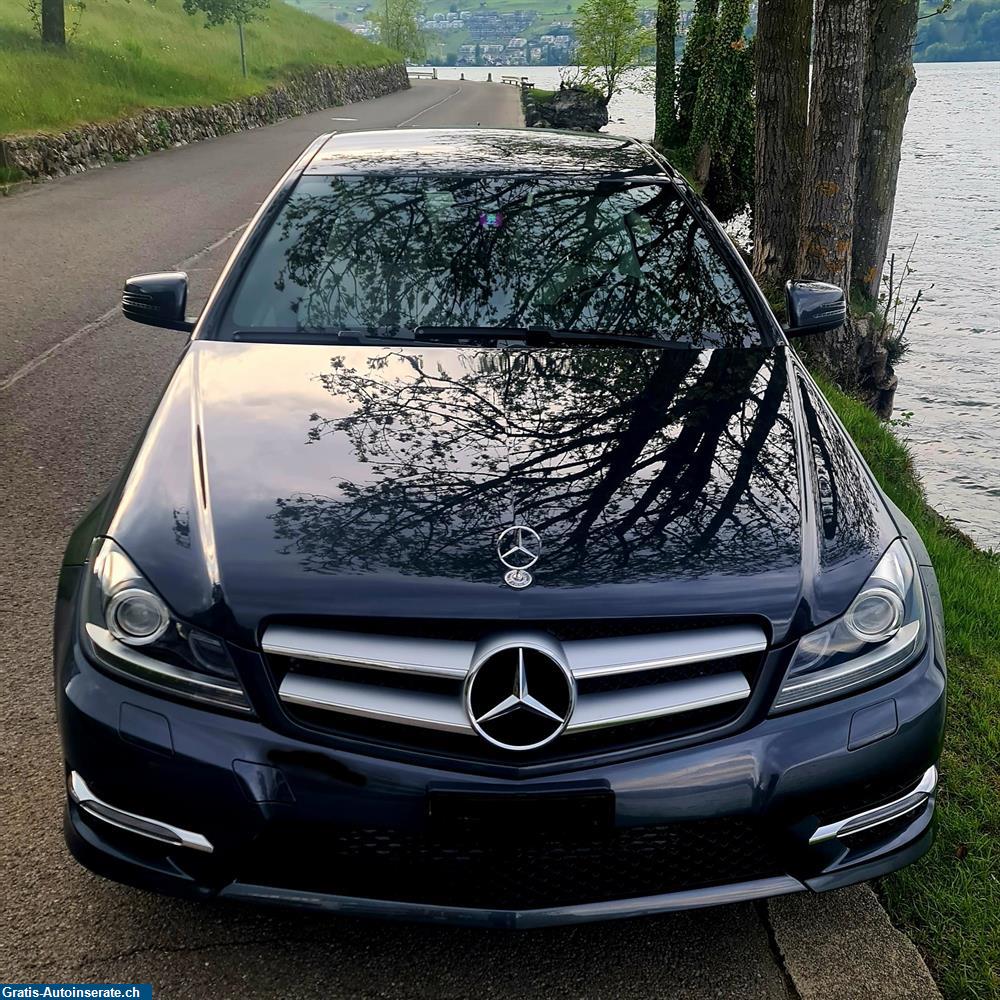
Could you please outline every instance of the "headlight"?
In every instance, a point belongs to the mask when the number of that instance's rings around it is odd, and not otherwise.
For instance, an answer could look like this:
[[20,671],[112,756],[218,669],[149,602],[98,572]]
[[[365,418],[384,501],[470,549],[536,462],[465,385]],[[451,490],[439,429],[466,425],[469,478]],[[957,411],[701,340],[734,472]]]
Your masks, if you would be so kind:
[[810,703],[827,700],[884,678],[904,667],[923,646],[926,634],[923,595],[918,573],[908,549],[902,539],[897,539],[888,549],[844,615],[800,639],[772,709],[772,714],[794,709]]
[[223,642],[217,638],[178,621],[163,600],[119,546],[109,538],[97,538],[92,546],[84,586],[81,621],[86,645],[103,667],[129,678],[183,697],[244,712],[251,712],[251,706]]

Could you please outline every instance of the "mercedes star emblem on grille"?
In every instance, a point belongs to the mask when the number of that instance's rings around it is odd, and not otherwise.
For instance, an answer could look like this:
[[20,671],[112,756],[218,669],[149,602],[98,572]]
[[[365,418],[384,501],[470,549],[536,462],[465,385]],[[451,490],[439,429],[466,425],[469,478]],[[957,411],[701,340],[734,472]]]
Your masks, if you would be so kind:
[[504,578],[506,583],[517,590],[531,585],[533,578],[528,571],[538,560],[541,549],[541,538],[532,528],[522,525],[513,525],[502,532],[497,541],[497,552],[501,563],[509,569]]
[[503,749],[522,751],[535,749],[553,741],[565,728],[575,707],[576,689],[574,678],[567,667],[542,650],[527,645],[511,645],[493,652],[472,669],[466,681],[465,708],[473,728],[488,742]]

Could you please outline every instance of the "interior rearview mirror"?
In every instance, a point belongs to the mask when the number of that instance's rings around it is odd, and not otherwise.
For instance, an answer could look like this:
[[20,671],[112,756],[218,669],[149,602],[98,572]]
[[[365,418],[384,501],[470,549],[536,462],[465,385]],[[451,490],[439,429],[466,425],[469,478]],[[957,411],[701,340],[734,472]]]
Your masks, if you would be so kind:
[[785,283],[788,321],[786,332],[789,336],[795,336],[833,330],[843,325],[848,314],[844,292],[839,286],[819,281],[796,280]]
[[183,272],[163,272],[130,277],[126,280],[122,294],[122,313],[127,318],[140,323],[180,331],[191,332],[196,324],[185,317],[188,283],[188,275]]

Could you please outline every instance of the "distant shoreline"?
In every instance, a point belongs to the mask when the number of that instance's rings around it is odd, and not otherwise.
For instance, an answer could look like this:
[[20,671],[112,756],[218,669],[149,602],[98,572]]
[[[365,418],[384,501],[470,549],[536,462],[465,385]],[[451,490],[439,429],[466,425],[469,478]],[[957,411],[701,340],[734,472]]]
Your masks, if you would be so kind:
[[[492,64],[464,64],[443,62],[426,61],[413,65],[409,67],[416,69],[425,67],[430,68],[463,69],[517,69],[530,70],[538,68],[560,68],[566,64],[556,63],[536,63],[528,65]],[[938,59],[929,59],[916,56],[913,60],[915,64],[959,64],[964,63],[987,64],[1000,62],[1000,58],[992,59],[960,58]],[[654,64],[644,64],[643,68],[652,68]]]

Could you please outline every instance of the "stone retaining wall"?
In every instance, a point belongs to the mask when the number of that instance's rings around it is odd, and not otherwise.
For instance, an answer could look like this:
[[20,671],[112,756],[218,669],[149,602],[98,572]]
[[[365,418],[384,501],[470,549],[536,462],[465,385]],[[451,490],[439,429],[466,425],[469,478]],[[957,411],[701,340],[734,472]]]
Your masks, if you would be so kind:
[[410,87],[405,66],[400,64],[378,67],[336,67],[300,74],[265,92],[218,105],[206,107],[151,109],[135,116],[110,123],[86,125],[57,135],[40,134],[0,138],[0,165],[16,169],[31,178],[71,174],[114,161],[126,160],[156,150],[274,123],[279,120],[361,100],[382,96]]

